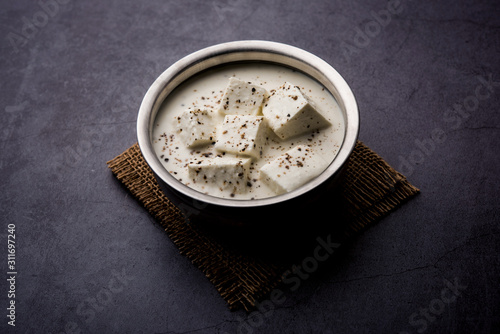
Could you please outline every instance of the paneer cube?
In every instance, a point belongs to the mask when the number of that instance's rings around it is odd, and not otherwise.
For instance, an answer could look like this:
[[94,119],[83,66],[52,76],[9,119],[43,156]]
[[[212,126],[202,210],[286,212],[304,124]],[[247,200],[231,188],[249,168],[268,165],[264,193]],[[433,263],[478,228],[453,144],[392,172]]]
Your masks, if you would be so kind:
[[300,91],[299,87],[287,82],[274,92],[262,108],[262,113],[267,120],[270,127],[279,138],[286,139],[329,126],[329,121],[325,119],[311,100]]
[[236,154],[239,154],[258,158],[262,156],[263,148],[265,144],[266,124],[263,116],[240,115],[226,115],[217,135],[217,138],[215,148],[220,151]]
[[176,118],[177,122],[177,128],[180,133],[180,135],[188,147],[194,147],[211,143],[215,141],[215,125],[212,116],[213,110],[196,108],[184,111],[180,116]]
[[316,153],[309,147],[305,145],[299,145],[279,156],[272,161],[265,164],[260,170],[260,179],[272,189],[277,194],[281,194],[289,192],[303,185],[323,172],[329,164],[320,154]]
[[221,100],[219,111],[226,115],[258,115],[260,112],[262,104],[267,92],[263,87],[243,81],[234,77],[231,77]]
[[188,164],[189,179],[194,183],[202,184],[206,184],[210,187],[216,186],[221,191],[229,191],[231,195],[247,192],[248,184],[247,176],[251,161],[251,159],[243,159],[232,157],[216,157],[214,158],[209,158],[192,162]]

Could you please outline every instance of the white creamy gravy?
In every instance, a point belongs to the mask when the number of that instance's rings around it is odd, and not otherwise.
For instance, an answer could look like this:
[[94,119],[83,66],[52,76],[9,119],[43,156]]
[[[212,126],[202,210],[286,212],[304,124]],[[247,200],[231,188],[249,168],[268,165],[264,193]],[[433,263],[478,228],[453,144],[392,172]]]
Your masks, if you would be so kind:
[[[333,161],[339,150],[343,140],[345,129],[344,119],[341,110],[333,96],[319,83],[306,75],[283,66],[261,63],[245,63],[243,64],[227,65],[206,71],[191,78],[175,89],[165,100],[159,110],[154,124],[153,135],[153,147],[158,157],[168,172],[181,182],[203,193],[218,197],[238,199],[253,199],[271,197],[276,195],[270,188],[259,179],[259,170],[264,164],[297,145],[309,145],[316,154],[321,154],[327,161]],[[281,140],[269,129],[268,142],[260,159],[253,159],[249,172],[249,185],[248,192],[234,195],[227,191],[221,191],[217,186],[190,182],[188,174],[187,164],[195,160],[199,160],[208,156],[213,157],[222,153],[215,150],[212,144],[194,148],[188,148],[179,135],[176,125],[178,116],[188,108],[205,107],[213,109],[213,116],[216,124],[222,124],[225,116],[218,112],[219,104],[229,79],[232,76],[266,88],[268,92],[277,89],[286,82],[299,86],[302,92],[315,102],[319,112],[332,124],[328,127],[308,134],[286,140]]]

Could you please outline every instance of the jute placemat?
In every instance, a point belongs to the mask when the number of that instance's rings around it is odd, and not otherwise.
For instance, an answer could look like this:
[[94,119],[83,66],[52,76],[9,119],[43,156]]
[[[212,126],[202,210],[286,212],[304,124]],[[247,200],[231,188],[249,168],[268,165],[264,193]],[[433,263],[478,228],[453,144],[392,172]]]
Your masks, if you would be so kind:
[[419,190],[407,181],[405,176],[395,170],[378,155],[361,142],[358,142],[351,156],[339,188],[324,196],[316,208],[310,208],[310,219],[302,224],[298,223],[286,229],[249,231],[245,230],[236,230],[192,224],[184,218],[181,210],[171,203],[161,190],[151,170],[144,160],[137,143],[107,163],[112,172],[147,210],[164,229],[179,251],[204,273],[227,303],[231,309],[241,309],[252,310],[259,301],[264,298],[282,282],[284,273],[290,273],[291,265],[310,255],[312,250],[320,235],[325,238],[334,235],[335,242],[342,242],[351,239],[353,235],[377,221],[395,209],[405,201],[417,194]]

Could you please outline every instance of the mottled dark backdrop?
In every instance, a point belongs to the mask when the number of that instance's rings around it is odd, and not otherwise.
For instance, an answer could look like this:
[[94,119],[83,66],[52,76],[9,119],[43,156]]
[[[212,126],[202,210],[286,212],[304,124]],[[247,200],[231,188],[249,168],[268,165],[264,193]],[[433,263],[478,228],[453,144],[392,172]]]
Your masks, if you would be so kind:
[[[499,255],[499,194],[500,8],[498,1],[242,1],[121,1],[22,0],[1,2],[0,115],[0,262],[2,267],[0,290],[0,330],[4,333],[396,333],[491,332],[500,325]],[[207,278],[176,250],[164,232],[118,183],[104,164],[136,141],[135,118],[142,96],[153,80],[172,63],[187,54],[213,44],[240,39],[264,39],[291,44],[318,55],[335,67],[352,87],[359,104],[362,123],[359,138],[407,176],[423,193],[345,247],[333,264],[286,294],[286,301],[264,315],[230,312]],[[8,234],[16,235],[15,296],[9,299]],[[8,324],[9,301],[15,300],[15,328]]]

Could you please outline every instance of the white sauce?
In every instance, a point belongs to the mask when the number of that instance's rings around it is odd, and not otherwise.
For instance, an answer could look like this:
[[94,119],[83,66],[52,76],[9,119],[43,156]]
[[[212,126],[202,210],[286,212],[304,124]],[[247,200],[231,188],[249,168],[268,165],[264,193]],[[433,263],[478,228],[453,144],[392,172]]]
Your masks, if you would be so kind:
[[[264,164],[285,152],[298,145],[308,145],[318,154],[322,155],[327,161],[333,161],[338,152],[343,140],[345,129],[343,116],[337,103],[331,94],[319,83],[303,73],[281,66],[269,64],[255,63],[229,65],[201,73],[188,80],[173,91],[166,99],[158,112],[153,133],[153,145],[156,153],[166,170],[181,182],[199,191],[213,196],[237,199],[253,199],[271,197],[276,195],[270,188],[259,179],[259,170]],[[286,140],[281,140],[270,131],[269,139],[261,159],[253,159],[249,172],[249,181],[251,185],[246,193],[232,194],[228,191],[222,191],[216,186],[208,184],[194,183],[189,180],[187,164],[197,159],[199,160],[209,156],[213,157],[221,154],[210,144],[192,149],[187,147],[182,141],[176,127],[178,116],[188,108],[205,107],[214,109],[213,116],[216,124],[222,124],[225,116],[217,111],[229,78],[233,76],[251,83],[266,88],[268,92],[277,89],[286,82],[299,86],[302,92],[315,102],[322,115],[330,122],[331,126],[315,132]],[[227,153],[226,156],[236,156]]]

